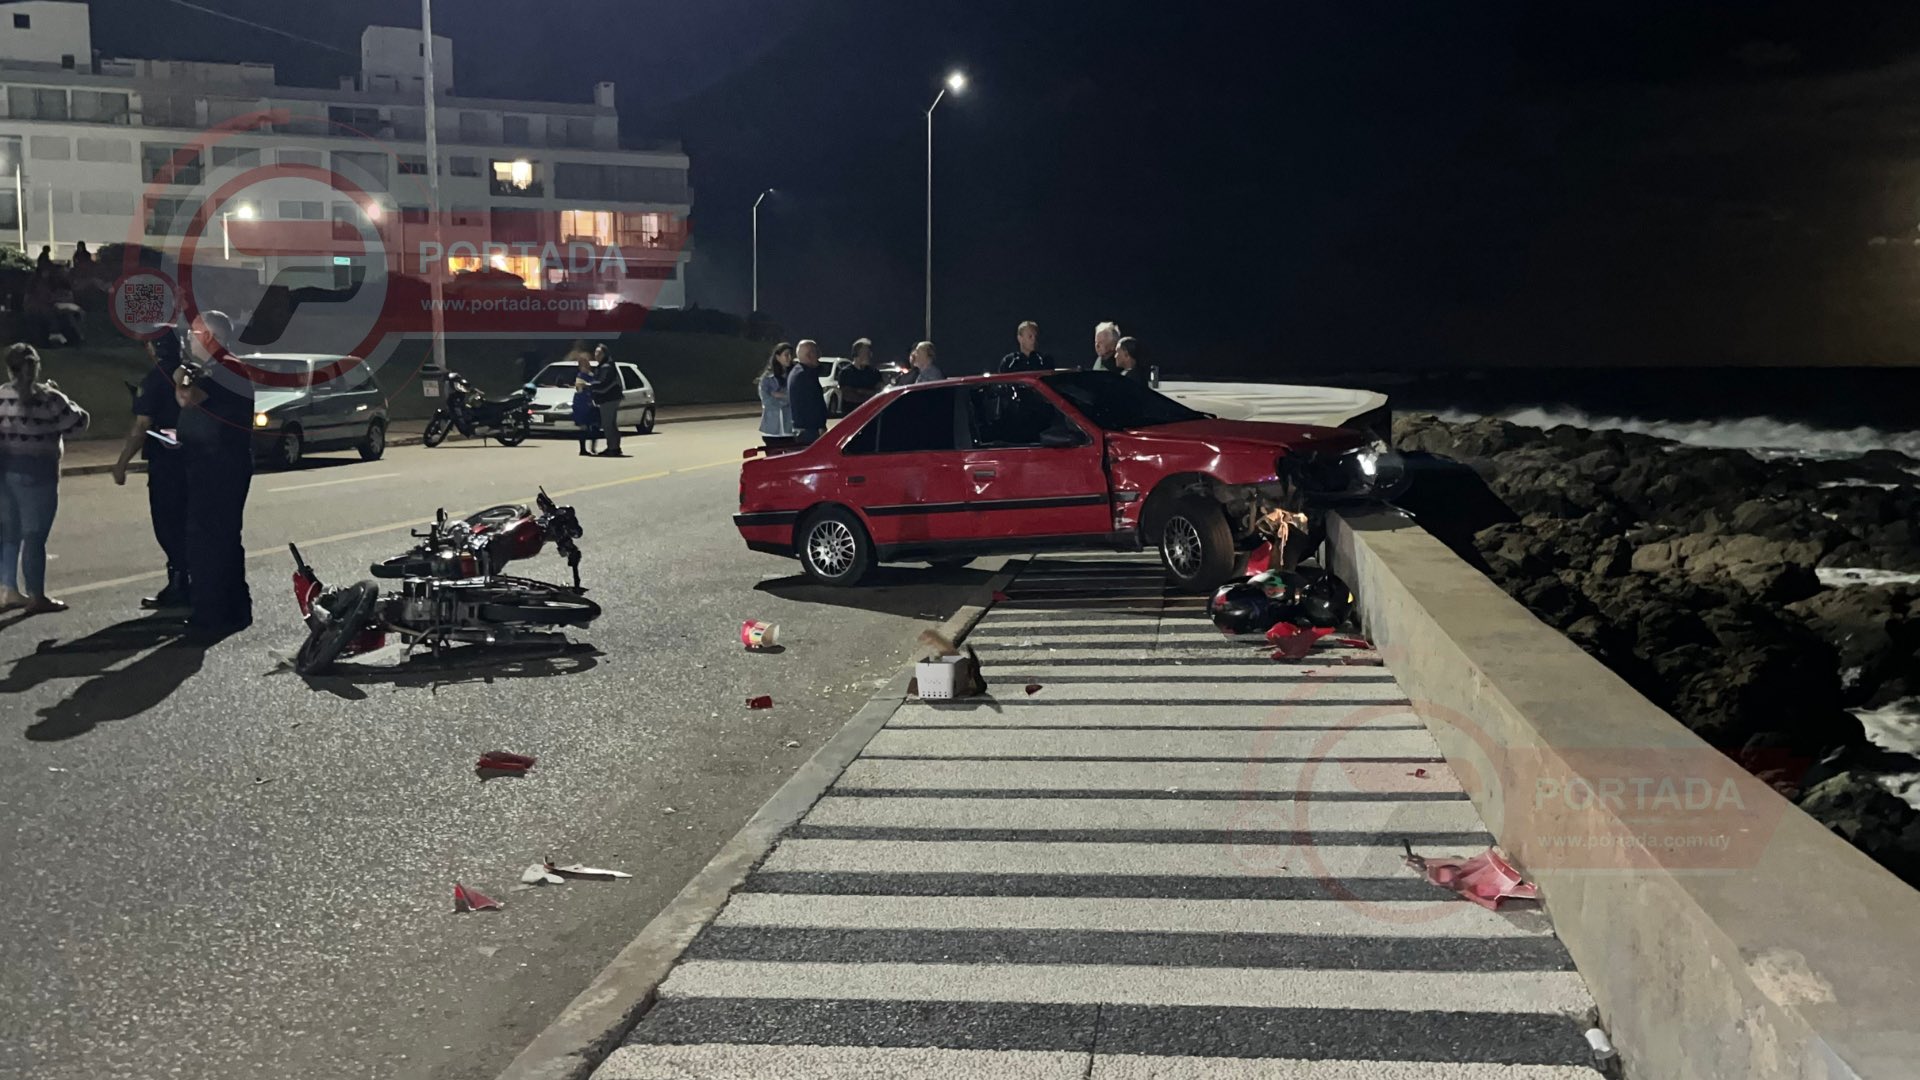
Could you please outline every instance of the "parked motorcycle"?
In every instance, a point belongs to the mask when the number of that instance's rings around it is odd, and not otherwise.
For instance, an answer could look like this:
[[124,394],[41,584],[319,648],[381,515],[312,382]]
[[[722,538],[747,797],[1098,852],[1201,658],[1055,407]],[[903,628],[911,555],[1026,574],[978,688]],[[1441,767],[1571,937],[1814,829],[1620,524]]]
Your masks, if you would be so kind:
[[[442,509],[429,529],[412,533],[422,541],[407,553],[371,566],[374,577],[401,580],[397,591],[384,593],[373,580],[330,590],[290,544],[296,568],[293,578],[295,598],[310,633],[295,657],[295,669],[304,676],[320,673],[337,660],[383,648],[389,635],[397,635],[409,648],[430,647],[438,656],[449,643],[512,644],[556,638],[555,628],[588,626],[602,611],[596,603],[585,598],[579,575],[581,527],[573,508],[556,505],[543,489],[537,496],[537,513],[522,505],[496,506],[451,523]],[[506,564],[538,555],[549,542],[566,557],[574,584],[565,586],[501,573]]]
[[489,400],[481,390],[457,372],[449,372],[446,403],[437,411],[425,430],[423,441],[428,448],[440,445],[451,431],[456,429],[464,436],[486,438],[490,436],[505,446],[514,446],[525,440],[531,431],[531,391],[523,388],[499,400]]

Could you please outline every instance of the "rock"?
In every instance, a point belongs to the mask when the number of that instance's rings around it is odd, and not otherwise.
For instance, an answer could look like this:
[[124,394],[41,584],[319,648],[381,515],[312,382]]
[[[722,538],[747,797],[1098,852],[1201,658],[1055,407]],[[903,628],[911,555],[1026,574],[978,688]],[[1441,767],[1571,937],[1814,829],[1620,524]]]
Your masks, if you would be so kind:
[[1751,594],[1757,599],[1770,604],[1787,604],[1814,596],[1821,591],[1822,587],[1813,569],[1807,565],[1787,563],[1743,563],[1728,568],[1722,573],[1725,578]]
[[1617,578],[1627,574],[1630,570],[1635,549],[1624,537],[1616,535],[1603,540],[1597,545],[1595,555],[1588,572],[1593,576],[1604,579]]
[[1673,543],[1669,540],[1644,545],[1635,549],[1631,554],[1629,563],[1631,571],[1638,573],[1658,574],[1678,568],[1680,560]]
[[1851,770],[1825,780],[1807,791],[1799,803],[1801,809],[1910,883],[1920,884],[1920,812],[1890,792],[1872,778]]
[[1789,606],[1789,610],[1834,649],[1845,680],[1844,690],[1848,705],[1863,705],[1873,700],[1887,681],[1920,674],[1920,622],[1914,618],[1914,605],[1920,602],[1920,589],[1904,585],[1885,586],[1852,586],[1826,590]]
[[1528,582],[1551,574],[1555,568],[1549,549],[1533,531],[1518,523],[1495,524],[1474,535],[1474,544],[1499,582]]

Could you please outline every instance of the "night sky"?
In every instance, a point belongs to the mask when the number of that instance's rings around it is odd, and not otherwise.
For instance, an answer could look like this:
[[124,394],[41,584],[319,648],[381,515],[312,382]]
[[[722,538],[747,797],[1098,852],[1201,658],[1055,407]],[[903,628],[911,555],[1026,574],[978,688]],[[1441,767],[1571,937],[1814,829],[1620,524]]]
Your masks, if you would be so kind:
[[[965,67],[973,84],[936,113],[935,334],[948,372],[978,370],[1011,347],[1014,324],[1034,317],[1055,357],[1082,360],[1096,319],[1115,318],[1171,371],[1218,374],[1459,365],[1918,364],[1920,353],[1920,4],[1482,2],[1172,4],[861,0],[438,0],[435,29],[455,38],[457,88],[466,95],[586,100],[596,79],[617,79],[626,138],[682,137],[692,157],[696,195],[691,300],[738,313],[748,306],[750,204],[763,187],[781,190],[762,207],[761,304],[793,337],[818,337],[831,355],[862,334],[894,358],[920,336],[925,109],[949,67]],[[286,80],[326,84],[357,60],[151,0],[94,0],[96,47],[110,55],[273,60]],[[417,20],[417,7],[398,0],[203,0],[355,53],[363,24]]]

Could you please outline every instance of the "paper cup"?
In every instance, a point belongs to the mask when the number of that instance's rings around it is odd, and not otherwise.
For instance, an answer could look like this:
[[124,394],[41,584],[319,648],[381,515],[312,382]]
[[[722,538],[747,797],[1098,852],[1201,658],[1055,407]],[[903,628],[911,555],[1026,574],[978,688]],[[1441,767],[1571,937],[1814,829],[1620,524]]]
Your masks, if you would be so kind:
[[778,625],[755,620],[744,621],[739,632],[743,646],[751,650],[775,647],[777,643],[778,633]]

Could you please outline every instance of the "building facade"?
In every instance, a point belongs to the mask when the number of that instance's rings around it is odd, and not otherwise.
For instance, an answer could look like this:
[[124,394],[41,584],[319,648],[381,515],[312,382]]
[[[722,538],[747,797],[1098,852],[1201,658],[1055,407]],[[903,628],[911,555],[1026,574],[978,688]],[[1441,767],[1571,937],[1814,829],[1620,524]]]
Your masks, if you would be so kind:
[[684,307],[691,203],[687,156],[675,145],[640,148],[621,145],[613,82],[597,83],[590,102],[576,104],[467,98],[455,94],[453,42],[433,37],[441,214],[431,213],[422,68],[426,45],[420,30],[371,26],[362,35],[360,71],[328,89],[283,85],[271,65],[94,57],[86,4],[59,0],[19,0],[0,4],[0,242],[66,257],[75,244],[135,243],[172,252],[191,246],[194,265],[250,269],[265,281],[305,272],[343,277],[342,271],[376,259],[414,276],[513,275],[528,289],[586,294],[597,308],[628,300],[649,307]]

